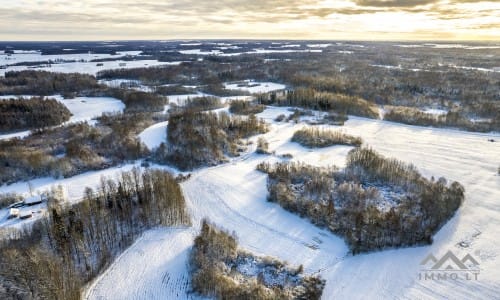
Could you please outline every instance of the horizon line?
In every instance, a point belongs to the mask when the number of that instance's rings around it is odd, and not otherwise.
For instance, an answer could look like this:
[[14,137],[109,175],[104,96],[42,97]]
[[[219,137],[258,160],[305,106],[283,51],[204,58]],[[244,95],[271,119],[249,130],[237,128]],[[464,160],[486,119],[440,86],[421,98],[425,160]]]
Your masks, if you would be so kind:
[[337,39],[292,39],[264,38],[261,39],[257,38],[167,38],[165,39],[93,39],[71,40],[27,40],[0,40],[0,43],[36,43],[47,42],[51,43],[66,42],[72,43],[73,42],[148,42],[172,42],[195,41],[313,41],[334,42],[338,41],[367,42],[441,42],[456,42],[479,43],[500,43],[500,38],[495,40],[491,39],[468,39],[470,40],[464,39],[379,39],[345,39],[341,38]]

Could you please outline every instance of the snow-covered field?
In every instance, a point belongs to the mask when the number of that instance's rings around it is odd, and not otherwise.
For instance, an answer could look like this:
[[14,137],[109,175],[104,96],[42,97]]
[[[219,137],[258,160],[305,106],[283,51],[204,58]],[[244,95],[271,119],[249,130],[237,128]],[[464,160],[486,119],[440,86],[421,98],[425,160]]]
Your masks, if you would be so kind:
[[[361,136],[366,144],[385,155],[397,158],[416,165],[425,176],[445,176],[448,180],[459,180],[466,187],[466,201],[455,216],[435,235],[434,245],[391,250],[354,256],[349,255],[345,244],[341,239],[266,201],[266,176],[254,170],[256,164],[267,159],[274,161],[279,158],[254,154],[250,151],[226,165],[198,170],[182,186],[193,221],[194,228],[156,229],[148,232],[118,259],[91,287],[86,295],[87,299],[142,299],[189,298],[186,275],[187,254],[201,219],[206,217],[238,235],[240,245],[258,255],[271,255],[295,265],[303,264],[306,273],[320,273],[327,282],[323,299],[496,299],[500,292],[500,246],[497,241],[500,218],[500,176],[496,175],[500,160],[500,143],[490,143],[488,139],[500,140],[500,134],[482,134],[459,131],[410,126],[383,121],[352,117],[342,128],[347,133]],[[295,159],[318,165],[343,165],[349,147],[331,147],[318,151],[310,151],[288,141],[295,130],[301,128],[303,124],[272,124],[272,130],[265,135],[276,154],[293,153]],[[449,250],[461,257],[468,253],[474,256],[480,264],[481,272],[477,281],[453,280],[419,280],[420,263],[430,252],[439,258]],[[284,108],[270,108],[260,115],[270,121],[280,113],[291,113]]]
[[[500,292],[500,246],[497,241],[500,218],[500,176],[496,175],[500,160],[500,142],[488,142],[488,139],[500,140],[500,134],[484,134],[404,125],[385,121],[351,117],[344,126],[334,128],[362,137],[366,144],[383,154],[415,164],[425,176],[441,176],[461,182],[466,187],[466,200],[456,215],[436,234],[434,245],[391,250],[354,256],[348,255],[348,250],[342,239],[312,225],[308,221],[286,211],[277,205],[266,201],[266,176],[254,169],[263,160],[278,161],[281,154],[290,153],[294,160],[322,166],[334,164],[343,167],[349,147],[337,146],[316,150],[309,150],[289,141],[293,133],[307,124],[277,123],[273,121],[279,114],[292,114],[287,108],[269,108],[259,115],[273,125],[265,136],[275,156],[258,155],[254,153],[255,143],[248,152],[224,165],[197,170],[182,186],[194,226],[190,228],[153,229],[149,231],[115,261],[109,269],[90,285],[85,294],[87,299],[188,299],[194,297],[189,293],[188,254],[202,218],[208,218],[217,224],[237,234],[240,246],[258,255],[270,255],[295,265],[303,264],[306,274],[318,273],[327,281],[323,299],[495,299]],[[429,253],[439,257],[450,249],[460,258],[468,253],[478,260],[481,270],[477,281],[453,280],[419,280],[420,263]],[[98,186],[101,176],[111,176],[140,164],[136,163],[64,179],[43,178],[31,181],[35,192],[46,190],[55,185],[63,186],[71,202],[80,200],[85,186]],[[165,122],[149,127],[140,137],[150,148],[165,140]],[[0,188],[0,192],[16,192],[28,194],[29,188],[25,181]],[[0,226],[21,226],[20,220],[6,220],[6,209],[0,212]]]
[[19,71],[31,69],[31,70],[46,71],[64,73],[80,73],[92,75],[97,75],[98,72],[111,69],[124,69],[159,66],[170,65],[177,65],[182,62],[160,62],[156,60],[135,60],[131,61],[115,60],[113,61],[107,61],[98,63],[94,62],[80,62],[58,63],[48,65],[44,65],[33,68],[25,66],[12,66],[5,69],[0,69],[0,76],[4,76],[6,72],[13,71]]
[[244,91],[252,93],[263,93],[270,92],[278,90],[282,90],[286,88],[286,86],[282,84],[275,83],[269,82],[262,82],[246,81],[245,84],[240,86],[238,83],[228,83],[224,84],[226,89],[231,90],[237,90]]
[[[71,54],[49,55],[42,55],[38,51],[23,53],[17,53],[10,55],[0,53],[0,66],[7,66],[6,68],[0,68],[0,76],[4,76],[6,72],[12,71],[33,70],[47,71],[65,73],[74,73],[76,72],[85,74],[96,75],[100,71],[111,69],[123,69],[145,67],[171,65],[177,65],[182,62],[160,62],[156,60],[122,60],[127,56],[137,56],[142,51],[130,51],[118,52],[117,55],[103,54]],[[20,65],[12,66],[8,66],[13,64],[40,62],[44,62],[49,61],[52,63],[36,66]],[[90,61],[98,59],[114,59],[109,61],[95,62]]]

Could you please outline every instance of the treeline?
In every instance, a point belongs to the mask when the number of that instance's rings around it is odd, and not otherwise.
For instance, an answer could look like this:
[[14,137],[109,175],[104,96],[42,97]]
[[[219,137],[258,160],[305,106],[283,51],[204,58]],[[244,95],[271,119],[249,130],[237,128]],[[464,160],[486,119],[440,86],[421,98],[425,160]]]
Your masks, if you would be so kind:
[[237,100],[232,100],[230,103],[229,111],[234,114],[243,115],[256,114],[260,113],[264,111],[265,107],[264,105],[258,104],[253,101]]
[[464,189],[457,181],[450,184],[443,177],[438,180],[424,178],[412,165],[407,165],[395,159],[387,159],[370,149],[358,148],[349,152],[346,169],[340,170],[329,168],[319,168],[297,163],[279,163],[273,166],[263,162],[257,168],[268,174],[269,200],[280,204],[283,208],[307,218],[318,226],[327,228],[343,237],[354,254],[364,252],[388,248],[427,244],[432,243],[432,237],[454,214],[464,200]]
[[457,111],[449,111],[445,114],[441,115],[436,115],[423,112],[416,108],[408,107],[391,107],[384,116],[385,120],[397,122],[411,125],[441,127],[452,127],[466,130],[479,132],[500,131],[500,106],[496,112],[496,115],[492,116],[491,121],[480,121],[474,122],[472,121],[461,113]]
[[[293,270],[277,260],[257,257],[238,249],[237,241],[235,236],[203,220],[201,231],[199,235],[195,240],[190,259],[192,287],[194,291],[204,296],[219,299],[309,299],[320,299],[325,282],[319,278],[301,275],[302,267]],[[249,269],[257,269],[255,273],[240,271],[239,266],[250,263],[253,265]]]
[[291,140],[300,144],[303,146],[311,148],[322,147],[326,147],[336,145],[345,145],[359,147],[363,143],[361,138],[346,134],[339,131],[335,131],[330,129],[321,129],[313,127],[309,128],[303,128],[294,132]]
[[124,162],[146,157],[149,153],[148,148],[137,139],[137,134],[155,122],[151,114],[106,114],[99,118],[99,122],[95,127],[86,123],[72,124],[66,126],[34,131],[32,134],[22,139],[13,139],[0,141],[0,184],[46,176],[61,177],[69,177],[86,171],[106,168]]
[[67,205],[60,189],[54,190],[49,197],[46,218],[33,224],[31,229],[27,230],[15,239],[3,239],[0,244],[0,299],[80,299],[83,287],[109,266],[116,257],[133,243],[145,230],[159,225],[163,226],[186,225],[190,223],[181,189],[173,176],[166,172],[157,170],[149,170],[142,173],[136,168],[129,172],[123,172],[117,180],[103,179],[99,190],[86,189],[84,199],[75,205]]
[[258,120],[253,114],[247,118],[233,117],[224,112],[218,114],[211,112],[194,112],[191,110],[185,110],[170,116],[167,132],[167,145],[163,144],[157,149],[153,156],[156,161],[166,163],[170,163],[183,170],[191,170],[198,167],[217,164],[226,161],[226,155],[231,156],[235,156],[245,148],[240,139],[249,137],[256,134],[267,132],[267,126],[263,120]]
[[311,88],[299,88],[293,91],[287,91],[284,95],[270,94],[263,94],[258,97],[259,103],[283,106],[292,106],[323,111],[332,111],[339,114],[348,115],[348,114],[373,118],[378,118],[378,108],[371,103],[359,97],[351,96],[344,94],[328,92],[321,92]]
[[65,105],[54,99],[34,98],[27,99],[23,98],[18,99],[0,100],[0,132],[41,128],[58,125],[70,119],[71,113]]

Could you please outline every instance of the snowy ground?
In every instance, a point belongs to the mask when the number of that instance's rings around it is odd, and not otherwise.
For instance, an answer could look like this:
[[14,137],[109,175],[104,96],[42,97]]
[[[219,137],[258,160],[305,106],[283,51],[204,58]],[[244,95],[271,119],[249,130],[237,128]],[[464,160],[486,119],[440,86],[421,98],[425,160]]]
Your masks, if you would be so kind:
[[[100,71],[111,69],[133,68],[144,67],[170,65],[177,65],[182,62],[160,62],[156,60],[122,60],[127,56],[137,56],[142,51],[130,51],[118,52],[117,55],[103,54],[73,54],[41,55],[41,52],[34,51],[23,53],[21,52],[9,55],[0,52],[0,66],[12,65],[13,64],[51,61],[51,64],[35,66],[22,65],[10,66],[0,69],[0,76],[4,76],[6,72],[12,71],[35,70],[68,73],[72,73],[76,72],[86,74],[95,75]],[[111,61],[90,62],[97,59],[115,59]]]
[[92,75],[97,75],[98,72],[111,69],[125,69],[156,66],[173,65],[177,65],[182,62],[160,62],[156,60],[135,60],[131,61],[115,60],[113,61],[106,61],[98,63],[94,62],[81,62],[59,63],[34,67],[22,66],[12,66],[5,69],[0,69],[0,76],[4,76],[6,72],[13,71],[31,70],[46,71],[64,73],[80,73]]
[[[483,134],[403,125],[384,121],[352,117],[342,128],[347,133],[361,136],[366,144],[385,155],[397,158],[416,165],[425,176],[444,176],[450,180],[459,180],[466,187],[466,201],[456,215],[437,233],[434,245],[385,251],[351,257],[341,239],[266,201],[266,176],[254,170],[257,163],[267,159],[273,161],[279,158],[247,153],[227,164],[194,172],[190,180],[181,184],[193,219],[194,228],[176,229],[157,229],[148,232],[128,250],[95,282],[86,295],[88,299],[142,299],[189,298],[186,277],[187,252],[202,218],[206,217],[238,235],[240,245],[258,255],[271,255],[295,265],[303,264],[306,273],[320,273],[327,281],[323,299],[495,299],[500,292],[500,246],[497,241],[500,218],[500,176],[496,175],[500,160],[500,143],[487,142],[489,138],[500,140],[500,134]],[[444,281],[419,281],[420,261],[431,253],[439,257],[451,249],[460,258],[469,252],[480,262],[481,272],[477,281],[450,280]],[[295,159],[318,165],[343,165],[349,147],[331,147],[312,152],[288,141],[295,130],[301,128],[304,124],[272,124],[272,130],[264,136],[270,141],[270,151],[293,153]],[[271,122],[279,113],[290,114],[284,108],[270,108],[260,115]]]
[[238,83],[228,83],[224,84],[226,89],[233,90],[239,90],[248,92],[253,93],[263,93],[270,92],[278,90],[282,90],[286,88],[286,86],[282,84],[275,83],[269,82],[264,82],[246,81],[245,84],[249,85],[247,86],[245,85],[240,87]]
[[159,146],[162,142],[166,142],[168,121],[157,123],[151,126],[146,129],[140,134],[139,133],[139,138],[149,149],[153,149]]
[[[323,299],[495,299],[500,292],[500,246],[497,241],[500,218],[500,176],[496,175],[500,162],[500,142],[488,142],[488,139],[500,140],[500,134],[486,134],[412,126],[383,121],[352,117],[342,127],[332,126],[349,134],[361,136],[367,145],[385,155],[415,164],[425,176],[444,176],[449,180],[459,180],[466,187],[466,201],[455,216],[438,232],[433,245],[385,251],[355,256],[348,255],[347,247],[341,239],[266,201],[266,175],[255,171],[255,166],[263,160],[278,161],[281,154],[290,153],[295,160],[317,165],[344,165],[346,155],[351,147],[339,146],[329,147],[319,150],[309,150],[289,141],[293,133],[307,124],[277,123],[273,121],[279,114],[292,114],[287,108],[270,108],[258,115],[272,124],[270,133],[264,134],[276,156],[257,155],[253,153],[255,142],[247,152],[225,165],[197,170],[182,186],[194,226],[190,228],[156,229],[149,231],[115,261],[115,263],[86,290],[86,299],[190,299],[188,282],[187,257],[202,218],[207,217],[217,224],[238,234],[240,246],[258,255],[270,255],[295,265],[303,264],[306,274],[318,273],[327,281]],[[481,272],[477,281],[452,280],[444,281],[419,281],[420,261],[431,253],[439,257],[451,249],[460,258],[469,253],[480,262]],[[58,180],[46,178],[31,181],[35,191],[45,190],[60,183],[67,192],[70,201],[79,201],[85,186],[97,186],[102,175],[112,176],[122,169],[129,169],[138,163]],[[141,139],[152,147],[163,139],[164,124],[159,124],[142,133]],[[13,185],[0,187],[0,192],[28,192],[28,183],[22,182]],[[20,226],[17,222],[7,223],[1,210],[0,215],[1,226]]]

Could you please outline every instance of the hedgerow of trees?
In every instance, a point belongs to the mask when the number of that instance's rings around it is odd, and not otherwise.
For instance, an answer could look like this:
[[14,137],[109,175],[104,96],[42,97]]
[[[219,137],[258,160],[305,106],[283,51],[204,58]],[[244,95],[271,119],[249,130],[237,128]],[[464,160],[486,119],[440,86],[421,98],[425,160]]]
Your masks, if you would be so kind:
[[[256,257],[251,254],[238,249],[237,239],[234,235],[219,228],[203,219],[200,234],[195,240],[190,259],[192,287],[194,291],[204,296],[221,299],[320,299],[325,282],[321,278],[301,275],[302,267],[292,269],[281,262],[273,259]],[[238,271],[238,266],[251,262],[258,271],[255,275]]]
[[190,221],[186,211],[184,199],[180,188],[174,177],[167,172],[156,170],[150,170],[141,173],[137,168],[129,172],[123,172],[117,180],[103,179],[98,190],[86,188],[84,199],[77,204],[69,205],[64,200],[60,189],[55,189],[49,196],[46,218],[34,223],[31,229],[20,234],[14,239],[1,239],[0,247],[0,299],[80,299],[83,287],[111,264],[115,257],[125,250],[146,230],[155,226],[168,226],[189,225]]
[[412,125],[442,127],[453,127],[471,131],[484,132],[493,131],[500,128],[500,114],[488,121],[478,121],[474,122],[457,111],[449,111],[445,114],[441,115],[436,115],[424,112],[416,108],[408,107],[390,107],[384,116],[385,120],[397,122]]
[[372,118],[378,118],[378,108],[371,103],[361,98],[338,93],[322,92],[309,88],[298,88],[298,89],[286,92],[283,96],[274,94],[266,95],[260,95],[258,99],[259,102],[265,104],[283,106],[292,106],[323,111],[330,111],[345,115],[351,114],[352,115],[362,116]]
[[66,121],[68,121],[72,114],[65,105],[54,99],[34,98],[29,99],[19,98],[21,99],[0,100],[0,132],[41,128],[58,125]]
[[364,252],[388,248],[427,244],[432,243],[432,237],[454,214],[464,200],[464,187],[457,182],[447,183],[446,179],[426,179],[412,165],[408,165],[394,159],[388,159],[370,149],[356,148],[349,153],[346,168],[342,170],[334,168],[319,168],[297,163],[278,163],[272,166],[267,163],[259,164],[258,169],[268,174],[269,200],[277,203],[286,209],[307,218],[320,227],[325,227],[344,238],[353,253]]
[[352,136],[339,131],[335,131],[330,129],[321,129],[314,127],[310,127],[308,128],[303,128],[294,132],[291,140],[300,144],[306,147],[312,148],[319,147],[326,147],[336,145],[345,145],[359,147],[362,143],[362,139],[359,137]]

